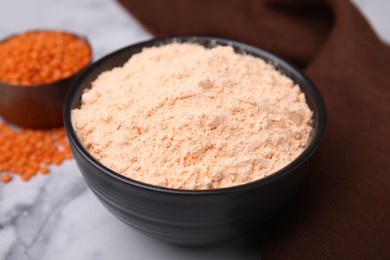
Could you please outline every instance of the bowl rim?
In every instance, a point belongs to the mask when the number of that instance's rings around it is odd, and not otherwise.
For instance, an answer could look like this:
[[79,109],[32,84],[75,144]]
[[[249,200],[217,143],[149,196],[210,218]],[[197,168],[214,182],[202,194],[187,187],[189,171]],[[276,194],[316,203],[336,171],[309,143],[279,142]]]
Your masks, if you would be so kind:
[[[283,177],[300,166],[310,158],[319,146],[324,136],[326,125],[327,115],[324,101],[319,91],[308,77],[299,69],[282,58],[264,49],[240,41],[217,37],[185,35],[187,36],[172,36],[156,38],[130,45],[115,51],[103,57],[86,68],[82,73],[74,82],[70,88],[65,99],[64,108],[64,124],[69,140],[77,151],[91,164],[106,175],[111,177],[117,181],[144,189],[156,192],[187,195],[195,195],[220,194],[243,191],[264,185]],[[305,85],[304,87],[311,96],[314,102],[313,105],[316,109],[318,113],[318,120],[317,127],[312,129],[313,135],[308,144],[299,156],[282,168],[271,174],[260,179],[238,185],[221,188],[211,189],[202,189],[198,190],[192,189],[178,189],[154,185],[134,180],[120,174],[98,162],[84,147],[79,140],[74,130],[71,118],[71,105],[74,101],[77,90],[87,75],[97,67],[114,57],[133,50],[145,47],[159,46],[175,42],[180,42],[199,43],[199,41],[219,45],[225,45],[232,46],[250,55],[255,55],[269,60],[266,62],[272,65],[279,64],[287,71],[291,73]]]
[[0,78],[0,84],[12,88],[18,88],[22,87],[31,88],[51,86],[60,82],[65,81],[73,77],[82,71],[86,68],[92,63],[93,59],[93,54],[92,47],[89,41],[86,36],[67,30],[52,28],[40,28],[38,29],[32,29],[14,33],[8,35],[0,40],[0,45],[5,42],[13,38],[26,33],[35,32],[62,32],[73,36],[86,44],[88,48],[90,53],[90,57],[87,63],[83,66],[77,71],[71,74],[66,77],[57,79],[53,81],[41,83],[25,84],[26,85],[3,81]]

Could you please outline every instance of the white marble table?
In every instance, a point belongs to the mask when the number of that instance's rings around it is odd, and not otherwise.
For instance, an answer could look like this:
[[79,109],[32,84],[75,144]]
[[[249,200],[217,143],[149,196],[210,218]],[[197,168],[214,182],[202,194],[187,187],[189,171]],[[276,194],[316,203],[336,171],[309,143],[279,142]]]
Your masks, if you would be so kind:
[[[52,172],[47,176],[38,176],[25,183],[16,178],[9,184],[0,184],[0,259],[57,259],[168,259],[260,259],[260,243],[243,237],[214,246],[193,248],[172,246],[141,235],[116,219],[107,212],[86,186],[74,161],[70,160],[61,165],[51,167]],[[1,0],[0,5],[0,38],[12,33],[35,28],[62,28],[87,36],[92,43],[95,59],[124,46],[152,37],[114,1],[110,0]],[[384,0],[365,1],[355,0],[385,40],[390,43],[389,18],[387,14],[390,9],[390,1]]]

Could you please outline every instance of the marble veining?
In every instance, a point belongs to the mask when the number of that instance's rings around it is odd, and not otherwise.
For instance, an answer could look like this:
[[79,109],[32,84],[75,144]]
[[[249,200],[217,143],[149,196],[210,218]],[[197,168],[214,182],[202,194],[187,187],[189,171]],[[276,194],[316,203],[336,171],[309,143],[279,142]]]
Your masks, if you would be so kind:
[[[260,234],[254,234],[251,238],[243,237],[213,246],[192,248],[172,246],[144,236],[125,225],[108,213],[87,187],[74,161],[68,160],[60,166],[51,166],[52,172],[46,176],[36,176],[26,184],[17,178],[7,184],[0,184],[0,259],[56,260],[67,259],[89,259],[93,260],[108,259],[172,259],[260,259]],[[88,37],[93,47],[94,60],[121,47],[152,37],[145,30],[113,0],[20,0],[0,1],[0,38],[16,32],[38,28],[58,28],[73,31]],[[376,18],[375,14],[384,14],[375,2],[389,7],[389,1],[354,0],[358,5],[370,18],[371,23],[378,26],[383,39],[390,39],[390,32],[382,29],[384,21],[390,22],[386,14]]]

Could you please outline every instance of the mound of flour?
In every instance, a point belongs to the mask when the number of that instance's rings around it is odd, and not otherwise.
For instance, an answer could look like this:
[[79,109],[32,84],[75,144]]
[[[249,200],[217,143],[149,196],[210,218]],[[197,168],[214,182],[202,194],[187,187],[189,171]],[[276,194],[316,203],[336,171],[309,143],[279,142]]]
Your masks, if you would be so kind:
[[104,165],[121,174],[135,180],[155,185],[180,189],[212,189],[232,186],[253,181],[269,175],[283,167],[296,158],[306,146],[311,129],[311,120],[312,114],[299,87],[260,58],[235,53],[232,47],[224,47],[220,46],[210,49],[194,44],[173,43],[160,47],[146,48],[140,53],[133,56],[124,66],[102,73],[83,94],[81,107],[72,111],[73,124],[81,140],[89,152]]

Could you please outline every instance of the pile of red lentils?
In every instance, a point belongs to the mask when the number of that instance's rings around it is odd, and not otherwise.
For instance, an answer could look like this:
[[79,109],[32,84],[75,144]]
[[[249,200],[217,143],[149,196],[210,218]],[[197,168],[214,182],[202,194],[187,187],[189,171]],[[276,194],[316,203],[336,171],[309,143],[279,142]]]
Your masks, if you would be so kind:
[[70,33],[58,31],[41,30],[43,31],[30,31],[13,36],[0,43],[0,81],[22,85],[29,85],[53,82],[70,76],[78,72],[90,62],[91,56],[91,49],[86,41]]
[[72,154],[66,138],[66,134],[64,128],[58,128],[47,130],[15,129],[10,127],[5,122],[0,122],[0,164],[1,182],[8,182],[12,180],[11,172],[14,174],[19,175],[23,181],[27,181],[37,173],[46,174],[50,172],[48,166],[52,164],[59,165],[65,160],[72,158]]
[[[15,35],[5,40],[0,43],[0,82],[10,83],[22,87],[32,87],[37,84],[45,84],[66,78],[78,72],[91,61],[91,49],[86,41],[67,32],[50,30],[41,30],[39,31],[31,31]],[[18,175],[23,181],[27,181],[37,173],[48,174],[50,165],[59,165],[65,160],[73,157],[63,127],[52,129],[27,129],[11,127],[6,122],[0,122],[0,180],[5,183],[12,180],[13,176]]]

